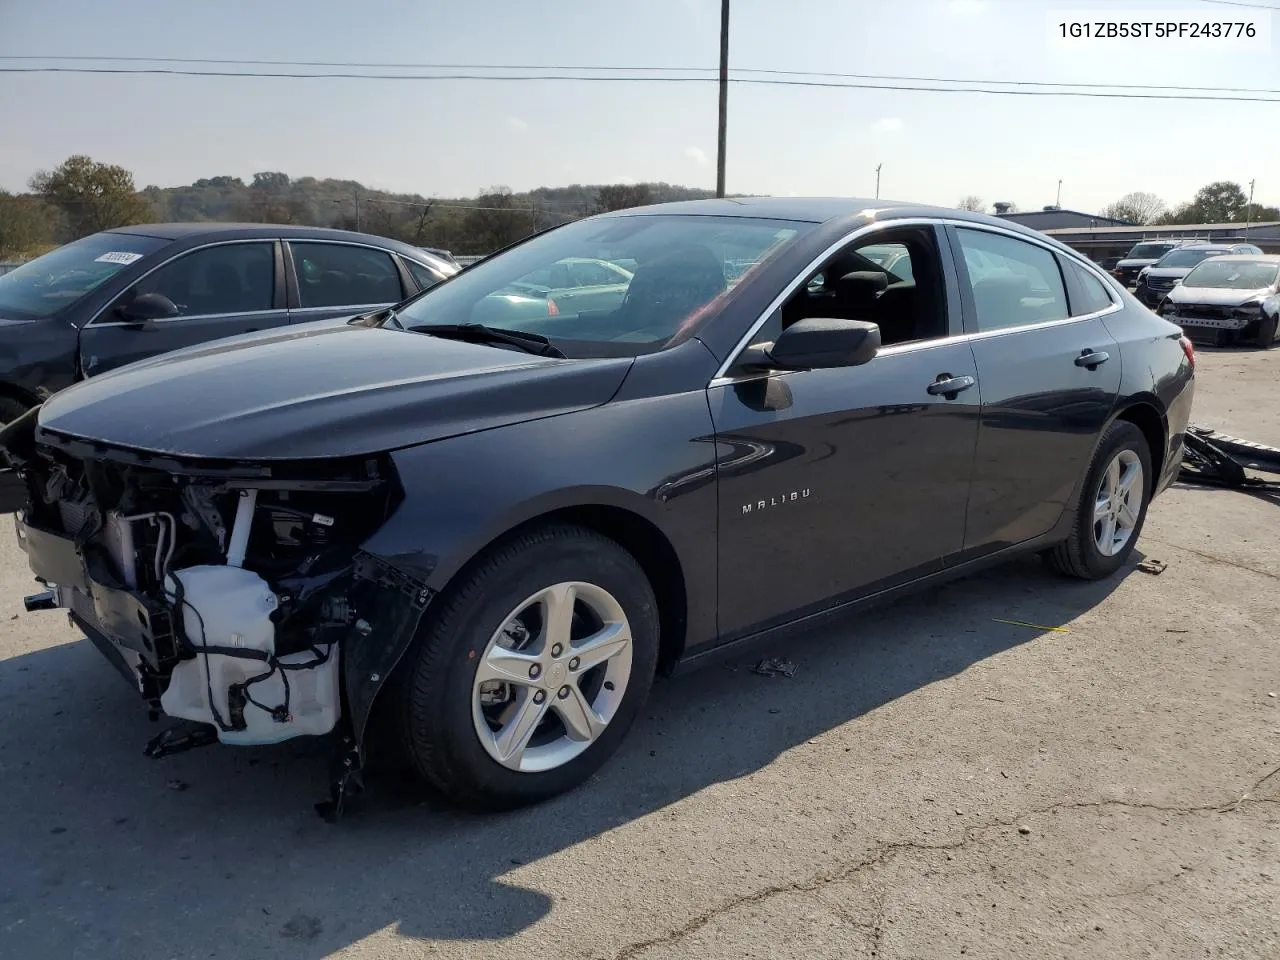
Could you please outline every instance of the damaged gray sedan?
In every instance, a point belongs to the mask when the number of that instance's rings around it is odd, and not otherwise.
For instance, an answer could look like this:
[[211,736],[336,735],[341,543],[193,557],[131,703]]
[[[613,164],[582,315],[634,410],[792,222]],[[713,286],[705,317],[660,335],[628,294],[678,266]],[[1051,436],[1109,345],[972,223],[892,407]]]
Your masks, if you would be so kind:
[[[1193,395],[1195,352],[1178,327],[1152,314],[1086,260],[1039,233],[979,214],[865,200],[734,199],[626,210],[561,226],[495,255],[395,307],[338,324],[288,326],[189,348],[109,372],[61,392],[0,431],[0,442],[22,487],[15,527],[43,592],[27,598],[28,609],[62,608],[137,690],[154,717],[173,721],[146,748],[153,757],[215,742],[249,747],[306,735],[331,737],[336,765],[323,812],[336,815],[359,780],[367,744],[388,738],[426,782],[457,804],[503,808],[538,801],[583,783],[619,746],[658,675],[829,613],[939,583],[1024,552],[1042,553],[1064,575],[1096,580],[1119,571],[1139,539],[1148,504],[1176,478]],[[607,304],[565,296],[500,314],[520,278],[568,261],[626,264],[627,288]]]

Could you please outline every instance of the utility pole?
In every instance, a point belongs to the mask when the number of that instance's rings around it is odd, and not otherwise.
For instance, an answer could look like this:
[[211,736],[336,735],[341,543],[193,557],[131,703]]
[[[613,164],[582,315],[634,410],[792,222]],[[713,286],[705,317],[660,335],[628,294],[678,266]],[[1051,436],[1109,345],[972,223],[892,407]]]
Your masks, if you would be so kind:
[[879,200],[880,194],[880,179],[882,163],[877,165],[876,170],[876,177],[875,198]]
[[355,206],[356,227],[356,231],[360,232],[362,228],[361,220],[359,187],[353,187],[353,194]]
[[718,133],[717,178],[716,196],[722,199],[725,195],[726,183],[727,102],[728,88],[729,25],[730,0],[721,0],[721,15],[719,81]]
[[1061,189],[1063,181],[1062,179],[1058,179],[1057,193],[1055,203],[1056,207],[1060,208],[1061,202]]
[[1251,223],[1251,211],[1254,192],[1255,181],[1251,179],[1249,183],[1250,188],[1249,197],[1247,205],[1246,224],[1244,235],[1244,239],[1248,239]]

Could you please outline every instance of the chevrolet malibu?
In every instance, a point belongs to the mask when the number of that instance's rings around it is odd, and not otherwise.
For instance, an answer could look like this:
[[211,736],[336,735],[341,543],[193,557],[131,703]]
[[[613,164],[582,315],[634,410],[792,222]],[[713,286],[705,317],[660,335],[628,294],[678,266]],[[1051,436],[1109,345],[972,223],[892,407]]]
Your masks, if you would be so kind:
[[[0,432],[0,442],[28,490],[16,530],[42,591],[27,598],[28,609],[62,607],[138,692],[153,715],[175,719],[147,747],[153,756],[212,742],[249,746],[307,735],[331,737],[337,755],[329,811],[342,808],[374,739],[387,737],[428,784],[456,803],[497,809],[535,802],[579,785],[619,747],[657,676],[834,611],[847,611],[1032,551],[1072,578],[1104,579],[1125,566],[1151,501],[1175,478],[1192,399],[1194,351],[1177,326],[1151,313],[1091,262],[1043,235],[982,214],[867,200],[734,199],[660,205],[588,218],[531,238],[397,305],[338,324],[311,324],[237,337],[139,362],[66,389]],[[488,298],[566,259],[627,264],[627,290],[617,301],[522,318],[518,328],[481,324]],[[872,254],[889,246],[906,254],[889,274]]]

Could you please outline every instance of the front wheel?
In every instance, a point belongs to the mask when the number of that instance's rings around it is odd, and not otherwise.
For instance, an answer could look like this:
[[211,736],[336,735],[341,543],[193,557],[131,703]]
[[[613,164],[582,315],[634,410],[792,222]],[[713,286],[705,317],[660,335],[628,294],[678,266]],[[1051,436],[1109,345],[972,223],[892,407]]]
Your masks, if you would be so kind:
[[1077,502],[1076,516],[1070,536],[1047,554],[1050,564],[1061,573],[1078,578],[1094,580],[1110,576],[1122,567],[1132,551],[1144,524],[1150,493],[1155,484],[1148,444],[1141,430],[1129,421],[1117,420],[1107,428],[1091,462]]
[[518,536],[487,554],[435,601],[421,634],[397,674],[394,700],[405,756],[424,779],[455,804],[494,809],[511,808],[544,800],[581,784],[615,752],[650,690],[657,663],[659,624],[656,599],[641,567],[619,544],[593,531],[571,526],[550,526]]
[[1255,341],[1255,345],[1262,349],[1270,349],[1276,338],[1278,322],[1280,318],[1265,316],[1260,319],[1258,330]]

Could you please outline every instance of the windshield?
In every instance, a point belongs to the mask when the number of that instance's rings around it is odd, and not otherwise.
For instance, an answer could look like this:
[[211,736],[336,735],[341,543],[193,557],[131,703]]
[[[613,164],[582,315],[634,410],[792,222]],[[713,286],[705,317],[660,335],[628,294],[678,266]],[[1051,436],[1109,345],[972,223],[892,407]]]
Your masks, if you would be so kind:
[[9,314],[46,317],[89,293],[122,269],[166,245],[168,241],[150,237],[121,233],[99,233],[62,246],[0,276],[0,315]]
[[1155,268],[1179,268],[1195,266],[1207,258],[1224,255],[1225,251],[1219,250],[1194,250],[1182,249],[1172,251],[1163,257],[1155,264]]
[[1127,255],[1127,259],[1148,259],[1155,260],[1162,256],[1172,248],[1172,244],[1156,243],[1139,243],[1132,248]]
[[1202,263],[1189,273],[1183,282],[1185,287],[1216,288],[1243,290],[1253,290],[1267,287],[1277,282],[1280,266],[1274,263],[1251,261],[1212,260]]
[[816,225],[810,223],[734,217],[653,215],[583,220],[558,228],[480,263],[423,294],[399,311],[400,322],[409,329],[471,323],[544,335],[569,356],[628,356],[659,349],[705,316],[705,308],[737,283],[745,272],[777,253],[785,245]]

